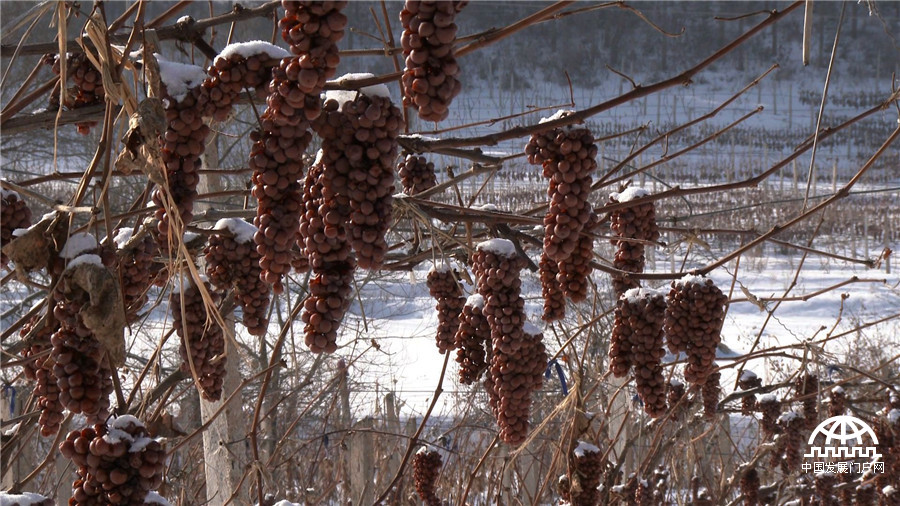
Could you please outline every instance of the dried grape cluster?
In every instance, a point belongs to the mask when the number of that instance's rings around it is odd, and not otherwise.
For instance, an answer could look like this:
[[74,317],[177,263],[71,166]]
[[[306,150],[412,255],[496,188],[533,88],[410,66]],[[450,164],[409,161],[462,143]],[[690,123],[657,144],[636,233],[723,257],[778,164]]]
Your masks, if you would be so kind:
[[[532,135],[525,149],[529,163],[542,166],[543,176],[549,180],[547,193],[551,203],[544,219],[545,234],[541,268],[542,291],[545,295],[545,308],[543,319],[550,321],[561,318],[564,313],[562,294],[576,302],[586,298],[587,280],[591,270],[589,263],[593,253],[593,239],[588,233],[598,223],[587,200],[591,184],[591,174],[596,168],[597,147],[590,131],[585,128],[566,127],[549,130]],[[565,117],[569,112],[561,111],[549,119]]]
[[[616,238],[610,240],[612,245],[617,247],[613,265],[617,269],[625,273],[642,273],[645,265],[645,245],[642,241],[654,242],[660,238],[655,216],[655,205],[651,202],[647,202],[612,211],[611,217],[611,229]],[[624,203],[646,196],[648,192],[640,188],[633,187],[610,195],[610,203]],[[617,274],[612,277],[615,294],[621,294],[628,290],[639,286],[639,282],[626,274]]]
[[457,350],[456,360],[459,365],[460,383],[465,384],[471,384],[478,380],[488,367],[491,341],[490,327],[483,313],[484,303],[484,297],[479,294],[474,294],[466,300],[459,318],[459,326],[455,336],[455,343]]
[[705,382],[708,375],[712,372],[721,330],[724,321],[727,298],[713,283],[711,279],[693,276],[689,276],[673,282],[668,297],[664,327],[669,349],[673,353],[686,352],[688,363],[683,374],[689,383],[701,385]]
[[765,439],[769,439],[780,431],[779,430],[777,423],[781,407],[781,404],[773,394],[762,395],[757,404],[758,410],[761,414],[760,426]]
[[224,121],[244,90],[253,90],[257,96],[265,96],[273,65],[273,61],[290,55],[279,47],[258,42],[230,44],[215,59],[207,71],[208,77],[202,84],[199,102],[204,117],[210,117],[217,121]]
[[760,504],[759,489],[761,483],[759,473],[755,467],[751,467],[742,473],[739,484],[741,492],[743,496],[743,502],[744,506],[756,506]]
[[[745,369],[741,374],[737,386],[743,390],[751,390],[760,387],[762,383],[761,379],[753,372]],[[751,416],[756,410],[756,394],[751,394],[742,397],[741,414],[745,416]]]
[[415,195],[425,191],[435,186],[437,181],[433,162],[428,162],[424,156],[412,154],[408,154],[398,163],[398,174],[400,178],[404,193],[408,195]]
[[714,418],[716,414],[719,397],[721,391],[720,382],[721,374],[718,370],[708,374],[706,381],[702,384],[701,395],[703,403],[703,414],[705,418],[710,419]]
[[206,272],[212,284],[222,290],[234,289],[236,301],[242,309],[242,322],[250,334],[260,336],[265,334],[268,327],[267,313],[269,302],[269,286],[260,278],[261,270],[259,264],[260,256],[252,240],[257,228],[241,220],[233,219],[223,219],[216,224],[215,229],[225,232],[210,234],[205,251],[205,256],[207,265]]
[[815,499],[814,503],[818,506],[839,506],[839,502],[835,496],[834,488],[837,484],[837,475],[832,472],[821,472],[815,474],[814,482],[815,494]]
[[133,322],[137,317],[138,313],[148,300],[147,290],[156,282],[160,272],[154,261],[154,256],[158,254],[159,250],[155,240],[151,235],[147,234],[133,244],[126,245],[131,236],[131,229],[122,229],[116,233],[116,243],[118,247],[118,271],[122,281],[121,285],[126,318],[129,322]]
[[[173,326],[181,340],[180,353],[182,360],[181,370],[192,375],[196,371],[196,380],[203,398],[210,401],[220,400],[225,376],[225,342],[223,330],[208,313],[200,288],[191,280],[183,279],[179,290],[173,291],[170,297],[170,309],[172,314]],[[209,294],[213,304],[218,304],[218,297],[210,288],[209,283],[204,281],[204,287]]]
[[34,394],[41,412],[38,422],[42,436],[51,436],[57,432],[63,417],[64,407],[60,401],[60,389],[57,383],[57,379],[53,372],[54,362],[47,353],[51,351],[51,336],[56,330],[55,326],[44,323],[39,316],[35,316],[29,322],[25,323],[20,331],[20,335],[23,339],[31,333],[30,344],[23,353],[24,358],[33,358],[24,364],[24,375],[30,380],[35,382]]
[[303,249],[308,258],[312,276],[309,283],[309,295],[305,301],[301,317],[305,324],[305,343],[315,353],[333,353],[337,348],[337,330],[349,306],[349,300],[356,263],[347,235],[342,211],[334,196],[326,200],[323,181],[327,171],[324,165],[319,163],[310,168],[307,174],[303,194],[304,213],[301,220],[300,229]]
[[622,377],[633,366],[637,391],[642,401],[645,412],[652,417],[661,416],[666,410],[666,386],[661,363],[664,354],[662,326],[665,313],[665,297],[663,292],[639,288],[627,291],[618,299],[616,307],[610,349],[610,368],[615,376]]
[[492,351],[490,370],[485,381],[491,408],[500,428],[500,439],[511,445],[519,445],[527,435],[532,393],[541,387],[547,359],[540,330],[525,321],[524,302],[520,295],[521,283],[519,272],[526,262],[518,256],[512,242],[505,239],[493,239],[478,244],[472,258],[473,270],[476,274],[478,291],[485,301],[483,312],[491,329]]
[[[0,246],[4,246],[13,239],[13,231],[20,228],[27,228],[31,226],[32,214],[26,202],[15,192],[4,190],[0,190],[3,193],[0,196]],[[4,254],[0,252],[0,263],[2,267],[6,267],[8,263],[8,257]]]
[[801,398],[801,412],[803,416],[806,430],[811,431],[816,427],[818,418],[817,399],[819,386],[818,377],[809,373],[805,373],[798,376],[794,386],[798,398]]
[[366,269],[381,268],[387,249],[385,234],[391,222],[394,181],[394,166],[398,148],[397,139],[403,124],[402,113],[391,102],[387,88],[382,85],[365,88],[359,92],[328,92],[325,99],[324,113],[315,126],[322,139],[323,158],[326,174],[323,180],[323,191],[336,197],[339,205],[348,204],[347,233],[352,246],[356,252],[359,267]]
[[422,501],[428,506],[441,506],[442,503],[436,494],[436,484],[442,465],[442,459],[439,453],[433,450],[429,451],[426,447],[422,447],[414,456],[413,463],[415,486],[417,492]]
[[165,461],[165,449],[160,441],[150,437],[144,425],[133,416],[125,415],[114,420],[111,424],[101,423],[70,432],[59,446],[60,452],[75,463],[78,478],[73,484],[73,494],[69,504],[80,506],[97,505],[144,505],[148,495],[162,484]]
[[109,396],[113,391],[112,378],[113,371],[107,351],[84,324],[79,314],[83,305],[88,301],[89,294],[82,292],[80,299],[68,299],[60,288],[53,292],[54,303],[53,316],[59,323],[59,327],[51,337],[52,351],[50,357],[53,363],[52,373],[56,377],[59,390],[59,402],[72,413],[83,413],[89,423],[94,423],[108,416]]
[[[72,80],[74,87],[67,89],[65,107],[69,109],[76,109],[102,103],[105,95],[102,79],[102,74],[97,70],[84,53],[69,53],[66,63],[67,78]],[[57,75],[61,75],[61,64],[58,54],[51,57],[47,57],[44,61],[51,64],[53,73]],[[76,130],[83,135],[87,135],[92,127],[96,125],[97,121],[76,122]],[[59,86],[51,95],[51,107],[55,108],[59,106],[60,98]]]
[[[579,442],[570,461],[569,469],[570,475],[564,476],[561,482],[560,491],[562,498],[573,506],[594,506],[598,504],[600,493],[598,487],[603,475],[603,456],[601,451],[594,445],[584,442]],[[577,481],[577,488],[571,485]]]
[[405,28],[400,38],[406,65],[402,78],[404,105],[416,107],[422,120],[440,122],[449,115],[449,106],[452,100],[461,90],[461,84],[458,79],[459,67],[454,54],[453,45],[456,39],[457,26],[454,22],[456,14],[460,12],[469,0],[436,1],[432,0],[407,0],[400,14],[401,25]]
[[310,125],[321,113],[320,93],[327,78],[332,77],[339,62],[337,43],[342,37],[347,18],[341,12],[347,2],[284,1],[285,15],[279,22],[283,38],[290,46],[292,56],[281,60],[279,67],[274,68],[266,109],[261,118],[261,130],[250,135],[254,143],[251,150],[250,167],[253,171],[252,181],[254,185],[252,192],[259,204],[254,224],[259,230],[254,239],[261,257],[262,279],[273,286],[275,293],[281,293],[283,289],[281,278],[291,270],[293,260],[291,251],[299,236],[299,223],[303,208],[300,180],[303,173],[302,155],[311,141]]
[[460,317],[466,299],[462,296],[462,290],[450,265],[443,262],[434,266],[427,275],[427,283],[431,296],[438,301],[436,307],[438,318],[438,324],[436,336],[436,344],[441,355],[456,348],[455,336],[460,326]]
[[780,464],[782,470],[786,475],[799,470],[802,458],[801,449],[803,442],[807,436],[805,429],[805,420],[801,414],[793,410],[784,413],[778,418],[777,423],[782,432],[777,441],[776,448],[772,455],[771,462],[772,468]]
[[686,391],[684,383],[681,382],[673,378],[666,384],[666,400],[668,409],[674,419],[679,419],[684,412],[686,411],[689,404],[685,395]]

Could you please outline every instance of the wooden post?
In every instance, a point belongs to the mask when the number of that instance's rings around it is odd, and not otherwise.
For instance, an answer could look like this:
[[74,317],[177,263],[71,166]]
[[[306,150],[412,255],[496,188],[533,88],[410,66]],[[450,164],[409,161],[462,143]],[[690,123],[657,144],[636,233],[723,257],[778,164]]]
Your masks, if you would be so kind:
[[[6,457],[11,458],[17,454],[16,460],[10,463],[3,471],[2,480],[0,480],[0,489],[9,490],[27,476],[35,466],[35,447],[40,435],[35,433],[32,440],[19,440],[19,447],[9,448],[4,445],[3,451],[7,452]],[[33,387],[31,383],[18,383],[20,384],[6,386],[0,390],[0,421],[9,420],[23,414],[24,407],[32,393]],[[26,434],[30,428],[27,423],[19,427],[19,434]],[[5,464],[8,459],[4,459]]]
[[[214,420],[203,434],[204,460],[207,504],[211,506],[222,506],[227,502],[241,481],[246,461],[245,438],[249,427],[241,408],[241,402],[238,400],[229,404],[221,415]],[[232,345],[235,335],[235,322],[233,313],[221,314],[225,322],[226,346],[227,359],[225,364],[226,372],[221,400],[211,402],[200,398],[200,412],[203,423],[212,418],[229,396],[240,386],[241,380],[239,366],[240,358],[239,351]],[[209,142],[202,161],[203,168],[217,168],[219,164],[216,135]],[[200,193],[222,191],[224,187],[221,177],[202,177],[199,186]],[[245,480],[244,484],[232,503],[249,503],[249,482]],[[198,209],[202,211],[203,205],[198,204]]]
[[367,417],[353,425],[355,430],[347,437],[348,453],[348,475],[350,483],[350,497],[352,504],[363,505],[370,505],[374,500],[374,479],[375,463],[373,439],[371,429],[375,428],[372,418]]

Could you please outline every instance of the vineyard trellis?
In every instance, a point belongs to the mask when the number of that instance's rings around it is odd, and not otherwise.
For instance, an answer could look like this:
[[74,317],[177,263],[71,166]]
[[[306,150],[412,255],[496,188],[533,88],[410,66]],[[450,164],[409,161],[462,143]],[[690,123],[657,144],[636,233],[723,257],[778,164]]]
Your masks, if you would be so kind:
[[[4,308],[2,338],[3,395],[13,408],[2,416],[2,504],[482,504],[896,504],[900,499],[900,387],[895,340],[862,347],[868,329],[899,328],[896,308],[844,326],[844,293],[834,322],[787,345],[762,339],[767,326],[780,326],[781,304],[821,298],[860,286],[879,285],[895,300],[897,287],[887,285],[898,217],[895,184],[872,184],[871,173],[896,164],[897,125],[878,141],[872,118],[900,115],[900,90],[841,95],[842,113],[822,123],[827,96],[798,91],[799,103],[823,107],[800,142],[777,130],[755,139],[746,123],[765,109],[761,104],[730,122],[712,120],[776,70],[775,64],[705,112],[651,127],[597,118],[652,97],[687,86],[759,35],[803,11],[802,0],[736,18],[750,26],[691,66],[645,85],[610,67],[631,89],[585,107],[570,104],[523,107],[487,121],[441,126],[464,96],[466,59],[544,25],[615,8],[652,33],[675,38],[636,5],[621,1],[589,5],[568,1],[529,6],[529,14],[480,33],[460,34],[456,22],[474,8],[463,0],[372,3],[378,49],[341,48],[353,24],[346,1],[271,1],[218,14],[213,2],[205,19],[182,15],[193,2],[167,2],[164,9],[143,0],[123,3],[121,15],[110,21],[105,3],[47,2],[36,4],[3,30],[23,35],[20,44],[2,44],[4,100],[0,128],[6,140],[49,129],[55,146],[42,174],[1,179]],[[366,310],[390,311],[400,302],[370,300],[373,285],[406,284],[405,273],[418,273],[437,313],[436,327],[427,332],[443,362],[425,410],[408,412],[399,391],[355,377],[385,351]],[[886,472],[806,473],[801,466],[805,437],[825,418],[850,413],[872,425]],[[798,256],[783,293],[766,296],[747,290],[745,265],[774,250]],[[754,304],[766,317],[747,350],[738,353],[721,340],[727,313],[737,304]],[[831,192],[816,192],[815,153],[825,145],[861,144],[862,162],[831,171]],[[802,293],[794,290],[813,259],[871,269]],[[661,179],[659,169],[730,142],[732,172],[702,166]],[[346,57],[365,62],[386,59],[394,72],[336,74]],[[72,125],[91,152],[85,167],[59,160],[72,143]],[[767,153],[739,172],[734,166],[735,143]],[[252,21],[266,26],[268,41],[238,41],[235,34]],[[49,20],[57,30],[55,42],[30,43],[28,34]],[[602,149],[609,142],[632,144],[627,155],[610,159]],[[376,396],[371,412],[353,403],[359,393]],[[490,150],[511,141],[522,144],[514,154]],[[450,395],[453,414],[435,410]],[[163,56],[190,53],[190,64]],[[226,45],[213,34],[228,27]],[[853,243],[833,246],[842,234]]]

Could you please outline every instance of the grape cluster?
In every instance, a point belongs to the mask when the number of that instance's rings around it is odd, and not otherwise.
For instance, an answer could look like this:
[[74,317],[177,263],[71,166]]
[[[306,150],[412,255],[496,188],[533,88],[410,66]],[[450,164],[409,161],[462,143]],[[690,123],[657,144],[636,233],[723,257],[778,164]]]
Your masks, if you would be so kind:
[[[559,488],[563,499],[573,506],[594,506],[598,503],[600,494],[598,488],[603,475],[603,455],[596,446],[579,441],[569,465],[570,476],[565,477],[565,486]],[[577,480],[579,487],[570,486]]]
[[38,400],[37,402],[41,412],[39,419],[41,434],[46,437],[55,434],[58,430],[63,417],[64,407],[60,401],[60,389],[53,371],[55,362],[45,353],[51,349],[51,336],[56,331],[56,327],[42,322],[41,316],[35,316],[29,322],[25,323],[20,331],[20,335],[23,339],[30,333],[34,332],[30,340],[30,344],[23,352],[24,358],[33,358],[24,364],[24,373],[26,378],[36,383],[34,393]]
[[672,283],[668,298],[664,327],[671,353],[686,352],[688,362],[684,374],[687,382],[702,385],[714,367],[717,346],[720,340],[720,332],[724,321],[727,298],[713,283],[709,278],[688,276]]
[[147,290],[156,282],[159,275],[159,270],[153,259],[159,252],[156,242],[152,236],[148,234],[125,250],[127,239],[131,237],[129,229],[124,229],[117,232],[118,258],[118,271],[121,278],[122,293],[127,321],[131,323],[137,318],[138,313],[148,300]]
[[627,291],[619,299],[616,306],[610,351],[610,368],[616,376],[624,376],[630,367],[634,367],[635,384],[646,413],[652,417],[658,417],[666,411],[666,387],[661,364],[661,360],[664,354],[662,326],[665,313],[665,297],[663,292],[639,288]]
[[540,278],[542,289],[542,297],[544,301],[542,317],[543,320],[549,322],[560,320],[565,316],[565,296],[558,280],[559,272],[559,264],[554,260],[548,257],[546,251],[542,251],[539,266]]
[[462,296],[462,290],[456,278],[454,270],[445,262],[434,266],[427,275],[427,283],[431,296],[437,300],[438,326],[436,336],[436,343],[441,355],[456,348],[455,337],[460,325],[460,317],[466,299]]
[[[760,387],[762,383],[761,379],[754,373],[748,370],[744,370],[741,375],[738,382],[738,387],[744,390],[751,390]],[[745,416],[751,416],[756,410],[756,394],[753,394],[742,397],[741,414]]]
[[206,139],[211,129],[203,121],[201,106],[202,88],[196,87],[187,91],[183,98],[177,100],[164,91],[164,101],[167,127],[161,139],[161,157],[165,167],[165,185],[157,187],[153,194],[153,201],[157,208],[155,215],[157,221],[159,247],[166,252],[169,246],[170,233],[173,232],[173,218],[166,209],[179,213],[180,228],[191,222],[193,215],[193,204],[197,194],[201,164],[201,156],[204,152]]
[[69,504],[80,506],[97,505],[143,505],[149,493],[162,484],[166,456],[163,444],[158,440],[150,437],[144,425],[133,416],[125,415],[116,419],[110,424],[100,423],[70,432],[59,446],[60,452],[75,464],[78,478],[73,484],[73,494]]
[[[660,238],[655,216],[655,207],[652,201],[620,209],[614,210],[611,215],[611,229],[615,237],[611,241],[612,245],[617,247],[613,266],[624,273],[642,273],[645,265],[645,245],[641,241],[655,241]],[[612,280],[615,293],[620,294],[628,290],[639,286],[639,282],[626,274],[614,274]],[[647,192],[639,188],[629,188],[621,192],[610,194],[610,203],[618,203],[627,202],[647,195]]]
[[519,272],[525,265],[525,261],[517,255],[513,243],[505,239],[494,239],[478,244],[472,257],[473,269],[476,275],[478,292],[485,300],[483,312],[491,329],[492,351],[490,370],[485,382],[491,407],[500,428],[500,439],[511,445],[518,445],[524,440],[528,432],[528,421],[531,402],[531,394],[541,386],[547,361],[541,330],[525,321],[524,302],[520,295],[521,283]]
[[[570,272],[590,272],[590,267],[580,257],[585,257],[590,246],[582,240],[582,231],[591,219],[592,209],[587,200],[591,184],[591,174],[596,168],[597,147],[589,129],[568,127],[549,130],[532,135],[525,149],[529,163],[542,166],[543,176],[549,180],[548,191],[550,206],[544,218],[544,252],[549,260],[557,262],[557,268],[565,279],[556,278],[564,292],[572,292],[577,300],[580,294],[579,290],[564,281]],[[569,112],[561,111],[551,119],[567,116]],[[574,255],[575,259],[567,267],[566,262]],[[552,279],[542,273],[542,279]]]
[[[207,275],[213,285],[222,290],[234,289],[235,297],[243,312],[242,321],[250,334],[258,336],[265,335],[268,327],[267,313],[269,302],[269,286],[260,279],[261,270],[259,264],[260,256],[252,240],[256,228],[241,220],[220,220],[215,227],[218,231],[230,228],[231,232],[215,233],[209,236],[208,243],[205,249],[206,269]],[[235,235],[235,228],[240,234],[243,228],[254,233]]]
[[81,292],[79,297],[72,299],[64,296],[61,289],[56,289],[52,295],[54,303],[53,316],[59,323],[59,327],[51,337],[52,349],[50,359],[53,364],[52,374],[56,377],[60,403],[71,412],[84,414],[90,424],[105,418],[108,414],[109,396],[113,391],[112,378],[113,370],[110,363],[107,351],[84,324],[79,314],[84,304],[88,302],[89,293]]
[[781,404],[775,396],[771,394],[760,396],[757,406],[758,411],[762,414],[760,424],[764,439],[770,438],[779,432],[777,421],[781,408]]
[[744,506],[757,506],[760,504],[759,489],[761,483],[759,473],[755,467],[751,467],[742,473],[739,484],[741,492],[743,496],[743,502]]
[[460,383],[465,384],[471,384],[478,380],[488,367],[491,341],[490,327],[483,313],[484,303],[484,297],[479,294],[474,294],[466,300],[459,318],[459,326],[454,339],[457,350],[456,360],[459,365]]
[[299,236],[299,221],[304,208],[300,182],[303,171],[302,156],[311,141],[310,122],[318,117],[321,112],[320,94],[327,78],[333,76],[339,60],[336,43],[342,38],[347,19],[341,12],[347,2],[284,1],[285,15],[279,22],[283,38],[289,45],[293,56],[283,59],[278,67],[274,68],[266,109],[261,118],[261,130],[250,135],[254,143],[251,149],[250,166],[252,170],[253,195],[258,201],[257,215],[253,223],[259,230],[254,239],[261,257],[262,280],[272,285],[275,293],[283,292],[282,277],[288,273],[295,262],[301,268],[303,263],[294,259],[291,251]]
[[[27,228],[31,226],[31,222],[32,214],[25,201],[15,192],[4,190],[0,190],[3,193],[0,197],[0,246],[4,246],[13,239],[13,231],[20,228]],[[4,254],[0,252],[0,265],[5,268],[8,263],[8,257]]]
[[679,419],[686,410],[689,404],[685,396],[686,391],[684,383],[674,379],[671,379],[666,386],[666,400],[668,409],[674,419]]
[[350,304],[351,285],[356,266],[356,260],[349,243],[343,218],[346,214],[337,203],[337,199],[329,194],[330,198],[326,199],[323,181],[328,173],[325,166],[319,163],[312,166],[306,176],[303,195],[304,212],[300,224],[300,235],[303,239],[303,249],[307,255],[312,274],[309,284],[309,295],[305,301],[301,317],[305,324],[305,342],[314,353],[333,353],[337,348],[337,330]]
[[[208,401],[216,401],[220,399],[224,383],[226,358],[224,333],[221,327],[208,313],[199,287],[191,280],[183,279],[179,290],[173,291],[170,297],[170,309],[172,314],[173,326],[181,339],[180,354],[183,361],[180,369],[189,374],[195,373],[201,396]],[[204,281],[204,285],[214,304],[218,304],[219,297],[210,288],[209,283]]]
[[720,382],[721,374],[718,370],[708,374],[706,381],[702,384],[701,395],[703,403],[703,414],[705,418],[710,419],[715,418],[719,397],[721,391]]
[[801,448],[807,434],[804,428],[805,422],[803,416],[795,411],[789,411],[782,414],[777,421],[777,425],[781,430],[781,434],[777,440],[775,452],[772,453],[771,464],[774,468],[779,463],[784,474],[789,474],[800,469],[802,457]]
[[583,301],[587,298],[588,282],[592,269],[590,263],[593,259],[594,240],[592,235],[599,223],[599,217],[592,212],[580,235],[576,249],[567,259],[559,264],[559,273],[557,277],[566,297],[576,303]]
[[794,386],[797,396],[801,398],[801,412],[803,416],[806,430],[811,431],[816,427],[818,418],[817,403],[817,399],[819,386],[818,377],[807,372],[798,376]]
[[271,77],[273,56],[282,57],[288,55],[286,51],[274,46],[262,48],[254,54],[246,55],[240,49],[241,44],[233,44],[225,49],[213,62],[207,72],[209,77],[203,82],[199,102],[203,117],[210,117],[217,121],[224,121],[230,113],[234,104],[240,97],[243,90],[253,90],[257,96],[265,96],[268,83]]
[[400,178],[404,193],[408,195],[415,195],[425,191],[433,187],[437,184],[434,163],[429,161],[423,156],[412,154],[408,154],[398,163],[398,174]]
[[815,492],[815,504],[818,506],[839,506],[839,502],[835,496],[834,489],[837,484],[837,475],[832,472],[821,472],[815,474],[814,482]]
[[646,480],[637,480],[634,500],[634,504],[638,506],[653,506],[657,504],[654,500],[654,492],[650,483]]
[[[72,80],[74,86],[67,90],[67,100],[64,106],[69,109],[75,109],[97,104],[103,102],[105,94],[100,71],[95,68],[84,53],[68,54],[66,65],[67,69],[67,78]],[[89,121],[76,123],[76,130],[83,135],[87,135],[92,127],[96,125],[97,121]],[[53,73],[57,75],[61,73],[61,65],[59,56],[55,55],[44,60],[51,65]],[[60,94],[58,86],[51,95],[51,107],[59,107]]]
[[401,24],[404,30],[401,37],[401,43],[405,60],[405,67],[402,78],[404,106],[417,108],[419,116],[424,120],[438,122],[447,118],[451,101],[461,90],[461,84],[458,79],[459,67],[454,54],[453,45],[456,39],[457,26],[454,22],[456,14],[460,12],[469,0],[438,1],[432,0],[407,0],[400,14]]
[[347,231],[351,244],[357,255],[359,267],[366,269],[379,269],[383,263],[387,248],[385,234],[391,222],[394,185],[394,167],[398,147],[397,138],[403,125],[402,112],[392,104],[386,86],[363,88],[360,92],[331,92],[325,95],[324,113],[315,126],[322,139],[323,158],[328,175],[324,181],[324,191],[347,199],[349,206]]
[[423,502],[428,506],[441,506],[442,503],[436,494],[436,484],[442,465],[442,459],[439,453],[433,450],[429,451],[426,447],[422,447],[415,455],[413,461],[414,478],[416,491]]
[[863,506],[869,506],[876,503],[876,498],[875,487],[870,483],[864,483],[858,486],[857,485],[855,492],[854,505]]

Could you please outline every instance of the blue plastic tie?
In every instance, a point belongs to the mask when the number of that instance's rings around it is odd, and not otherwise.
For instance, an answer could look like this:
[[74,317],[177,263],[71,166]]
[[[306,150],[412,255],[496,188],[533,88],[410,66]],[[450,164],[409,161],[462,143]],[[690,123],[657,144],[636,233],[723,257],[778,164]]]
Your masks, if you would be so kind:
[[554,367],[560,381],[562,392],[564,396],[568,396],[568,389],[564,373],[562,367],[556,359],[554,359],[548,363],[548,366],[545,372],[545,378],[548,379],[551,377],[551,367]]

